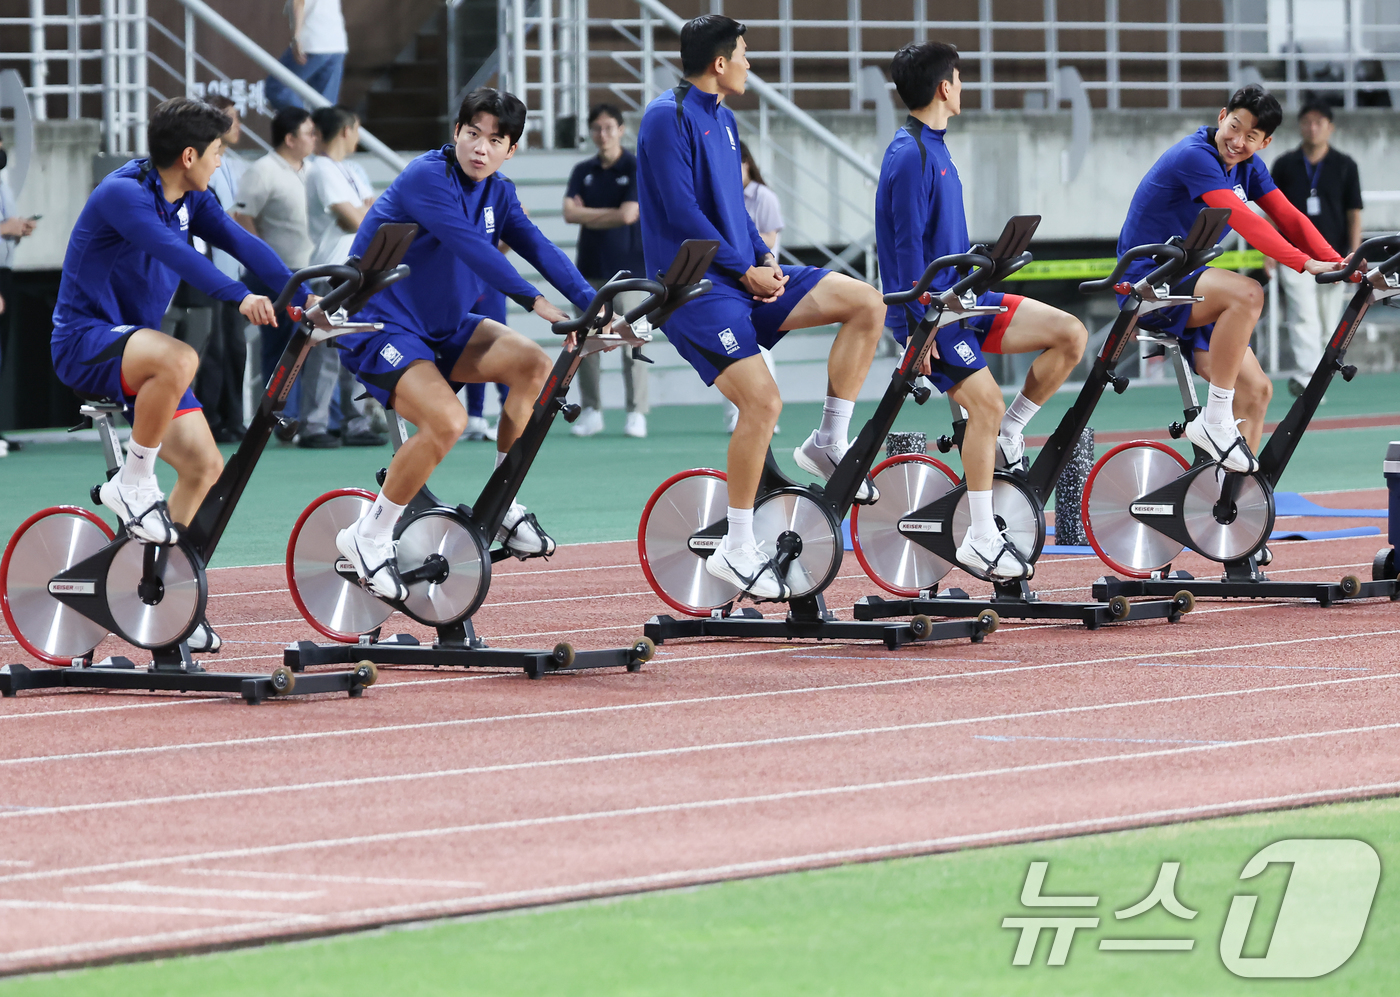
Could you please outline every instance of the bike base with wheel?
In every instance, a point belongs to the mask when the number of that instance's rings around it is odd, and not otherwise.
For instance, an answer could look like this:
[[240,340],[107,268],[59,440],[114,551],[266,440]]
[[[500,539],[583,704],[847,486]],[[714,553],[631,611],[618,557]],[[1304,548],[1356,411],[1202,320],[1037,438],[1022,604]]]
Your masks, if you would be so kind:
[[1132,602],[1118,595],[1108,599],[1082,602],[1039,601],[1024,582],[997,584],[995,594],[990,598],[971,598],[963,589],[953,588],[934,593],[926,592],[915,598],[893,599],[871,596],[861,598],[853,608],[856,620],[872,620],[917,615],[941,617],[972,617],[991,609],[1001,618],[1045,620],[1077,620],[1093,631],[1107,624],[1137,620],[1162,619],[1174,624],[1194,607],[1194,599],[1189,592],[1177,591],[1168,599]]
[[1152,577],[1123,579],[1110,575],[1099,578],[1092,587],[1093,595],[1098,598],[1157,596],[1184,589],[1198,597],[1208,598],[1286,599],[1316,601],[1323,609],[1346,600],[1376,598],[1400,601],[1400,583],[1397,579],[1394,548],[1385,548],[1379,551],[1373,564],[1373,578],[1365,581],[1356,575],[1348,575],[1336,582],[1270,580],[1252,559],[1248,563],[1226,565],[1226,571],[1219,580],[1199,579],[1182,570],[1171,571],[1170,566]]

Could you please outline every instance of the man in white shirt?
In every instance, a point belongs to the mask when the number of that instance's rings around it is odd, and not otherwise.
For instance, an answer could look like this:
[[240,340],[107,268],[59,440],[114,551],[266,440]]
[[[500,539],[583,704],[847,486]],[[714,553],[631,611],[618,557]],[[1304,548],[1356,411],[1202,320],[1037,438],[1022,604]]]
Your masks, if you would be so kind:
[[[314,245],[311,264],[343,263],[348,256],[357,231],[374,200],[373,188],[362,168],[349,158],[358,144],[359,120],[353,111],[336,106],[317,109],[312,116],[318,135],[318,154],[307,164],[307,200],[309,232]],[[338,349],[329,344],[313,348],[308,356],[301,377],[301,432],[297,445],[308,448],[331,448],[341,446],[383,446],[388,438],[372,431],[366,402],[354,400],[360,393],[352,376],[340,362]],[[331,400],[339,383],[342,426],[338,437],[329,429]]]
[[[307,162],[315,147],[316,131],[309,113],[302,107],[287,107],[277,113],[271,121],[272,151],[251,165],[240,180],[233,216],[242,226],[268,243],[289,269],[295,271],[308,265],[313,247],[309,232],[306,190]],[[290,340],[295,324],[283,313],[279,315],[277,328],[263,327],[261,333],[261,369],[263,377],[272,370]],[[278,439],[289,443],[296,432],[297,388],[295,384],[284,412],[286,421],[277,431]],[[276,299],[282,288],[269,288],[251,273],[244,281],[253,293]]]
[[[286,9],[292,36],[291,43],[280,59],[280,63],[335,105],[338,98],[348,41],[340,0],[287,0]],[[276,108],[304,106],[302,98],[279,80],[269,76],[265,88],[266,99]]]
[[[0,140],[0,362],[3,362],[3,349],[10,320],[7,308],[7,300],[11,295],[11,270],[13,257],[21,239],[31,234],[36,226],[36,218],[19,217],[15,212],[15,197],[8,185],[3,171],[7,160],[4,144]],[[0,457],[5,456],[12,445],[0,437]]]
[[[210,334],[193,387],[196,396],[202,404],[216,443],[239,443],[244,435],[243,389],[246,358],[245,320],[234,303],[214,300]],[[222,160],[210,179],[209,188],[226,211],[232,211],[236,200],[239,183],[249,167],[248,161],[232,148],[241,139],[241,123],[237,105],[227,97],[213,93],[204,101],[230,116],[232,125],[222,138]],[[241,265],[233,257],[219,249],[213,249],[211,259],[219,270],[233,279],[241,279]]]

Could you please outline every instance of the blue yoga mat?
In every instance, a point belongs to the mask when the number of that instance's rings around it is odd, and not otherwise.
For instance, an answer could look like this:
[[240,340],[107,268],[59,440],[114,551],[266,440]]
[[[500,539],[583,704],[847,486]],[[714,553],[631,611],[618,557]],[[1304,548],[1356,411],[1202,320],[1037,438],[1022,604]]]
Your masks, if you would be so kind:
[[1389,514],[1387,509],[1335,509],[1322,507],[1294,492],[1275,492],[1276,516],[1304,516],[1346,518],[1387,518]]

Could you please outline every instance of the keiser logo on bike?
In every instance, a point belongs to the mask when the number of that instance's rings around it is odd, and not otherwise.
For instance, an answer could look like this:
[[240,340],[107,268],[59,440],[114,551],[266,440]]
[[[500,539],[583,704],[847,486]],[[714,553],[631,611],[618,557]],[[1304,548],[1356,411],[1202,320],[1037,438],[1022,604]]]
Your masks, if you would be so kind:
[[1162,516],[1170,516],[1174,514],[1174,506],[1170,504],[1140,503],[1132,503],[1130,507],[1130,512],[1135,515]]

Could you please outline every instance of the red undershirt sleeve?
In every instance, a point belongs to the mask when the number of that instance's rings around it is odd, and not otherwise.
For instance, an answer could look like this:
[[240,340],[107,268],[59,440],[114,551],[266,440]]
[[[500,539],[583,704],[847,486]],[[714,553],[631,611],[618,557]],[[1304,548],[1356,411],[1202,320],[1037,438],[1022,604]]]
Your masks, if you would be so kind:
[[1210,207],[1226,209],[1231,212],[1229,223],[1252,247],[1296,271],[1302,273],[1309,257],[1289,242],[1276,230],[1253,212],[1230,190],[1215,190],[1202,193],[1201,200]]
[[1260,197],[1257,202],[1270,216],[1294,246],[1305,246],[1313,259],[1331,262],[1339,262],[1341,258],[1308,218],[1293,205],[1281,191],[1276,189]]

